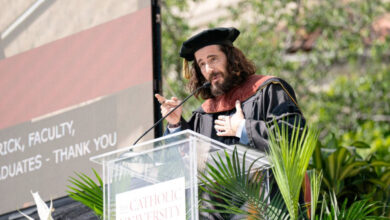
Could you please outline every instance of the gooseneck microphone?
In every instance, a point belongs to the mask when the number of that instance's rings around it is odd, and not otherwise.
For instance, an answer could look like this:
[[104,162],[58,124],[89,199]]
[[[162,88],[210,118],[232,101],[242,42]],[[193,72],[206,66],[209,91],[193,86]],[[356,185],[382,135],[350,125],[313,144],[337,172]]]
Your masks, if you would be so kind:
[[145,136],[148,132],[154,128],[160,123],[168,116],[173,112],[191,97],[198,91],[201,89],[210,87],[211,85],[211,83],[210,82],[206,82],[201,86],[199,87],[195,90],[188,96],[178,105],[170,111],[163,117],[159,120],[150,128],[141,135],[133,144],[134,145],[136,145],[139,140]]

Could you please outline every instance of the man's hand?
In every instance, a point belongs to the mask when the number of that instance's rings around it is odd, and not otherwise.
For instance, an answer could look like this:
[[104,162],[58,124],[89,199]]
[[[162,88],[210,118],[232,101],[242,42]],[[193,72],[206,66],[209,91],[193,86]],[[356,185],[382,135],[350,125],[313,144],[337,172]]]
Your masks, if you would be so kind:
[[220,136],[236,136],[236,133],[239,126],[242,120],[245,120],[240,101],[238,99],[236,102],[236,113],[231,116],[219,116],[217,120],[215,120],[215,126],[214,126],[217,131],[217,135]]
[[[175,97],[170,98],[172,99],[167,99],[159,94],[155,94],[155,96],[158,100],[161,105],[160,107],[161,109],[161,113],[163,117],[170,111],[178,105],[180,104],[180,100],[179,100]],[[182,112],[182,106],[180,106],[180,107],[170,114],[166,119],[167,120],[169,124],[176,124],[180,122],[180,120]]]

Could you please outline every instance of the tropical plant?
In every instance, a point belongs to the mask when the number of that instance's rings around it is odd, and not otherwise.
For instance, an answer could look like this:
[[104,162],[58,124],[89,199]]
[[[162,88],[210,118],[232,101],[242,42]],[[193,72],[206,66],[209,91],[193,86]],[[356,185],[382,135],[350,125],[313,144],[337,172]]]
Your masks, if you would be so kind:
[[[275,195],[264,193],[264,175],[260,170],[264,168],[253,169],[256,161],[250,165],[249,169],[245,170],[245,152],[241,161],[235,148],[232,155],[225,152],[224,158],[219,155],[213,159],[213,163],[207,163],[207,170],[200,175],[202,193],[203,191],[209,196],[202,199],[201,210],[210,213],[218,213],[224,219],[230,219],[237,215],[251,219],[320,219],[326,220],[385,219],[382,213],[377,213],[382,207],[381,202],[367,199],[344,199],[340,206],[335,191],[330,191],[328,200],[328,194],[324,193],[321,201],[319,197],[322,178],[322,171],[313,170],[309,172],[311,189],[311,207],[307,208],[306,204],[299,204],[299,195],[310,157],[316,145],[318,134],[313,128],[294,129],[289,133],[287,129],[282,126],[281,131],[276,124],[274,130],[269,130],[270,140],[269,158],[272,165],[273,174],[280,192]],[[316,207],[318,203],[322,204],[320,213]],[[310,208],[310,214],[306,213]],[[283,201],[279,196],[282,195]]]
[[199,187],[203,193],[207,193],[208,197],[202,195],[200,211],[211,213],[218,213],[224,219],[230,219],[237,215],[242,217],[246,216],[252,219],[282,219],[286,218],[288,214],[282,199],[279,193],[271,198],[267,186],[263,184],[266,177],[266,172],[261,171],[266,167],[259,167],[253,168],[257,160],[253,161],[249,167],[250,173],[245,169],[246,153],[243,154],[242,161],[238,155],[236,147],[231,156],[225,151],[224,159],[218,154],[217,158],[212,157],[214,164],[207,163],[207,168],[205,172],[201,172],[199,178],[201,183]]
[[323,180],[326,191],[331,190],[337,195],[341,194],[345,187],[344,182],[346,178],[358,175],[362,170],[367,168],[368,164],[366,161],[358,161],[356,156],[351,149],[351,152],[345,147],[341,146],[335,149],[326,149],[322,147],[320,143],[318,143],[314,153],[313,162],[313,167],[318,171],[322,171],[324,175]]
[[338,204],[336,196],[334,192],[329,193],[330,201],[330,208],[327,204],[327,200],[326,199],[328,195],[324,194],[322,204],[321,215],[316,217],[316,220],[320,219],[329,220],[359,220],[363,219],[367,220],[382,219],[387,219],[387,218],[379,216],[372,215],[375,211],[380,208],[379,202],[370,202],[367,200],[362,200],[353,202],[349,207],[347,207],[348,199],[344,200],[344,201],[341,207]]
[[311,157],[315,148],[318,136],[318,132],[313,128],[309,128],[306,126],[301,130],[299,125],[293,128],[291,132],[289,132],[288,127],[283,124],[281,128],[275,122],[274,129],[269,130],[269,157],[272,167],[273,174],[283,197],[290,215],[290,218],[294,220],[298,219],[299,197],[302,185],[309,163]]
[[[241,166],[236,152],[233,153],[232,160],[226,152],[224,161],[219,155],[218,158],[213,158],[215,165],[211,164],[207,164],[208,168],[205,173],[201,173],[202,190],[212,196],[219,199],[211,199],[205,200],[215,208],[211,209],[203,209],[204,211],[222,213],[231,213],[249,216],[254,219],[264,219],[269,218],[274,219],[291,218],[289,219],[307,218],[305,205],[299,205],[299,196],[310,158],[314,150],[318,135],[314,128],[305,127],[301,130],[299,125],[290,131],[283,124],[281,129],[275,121],[273,130],[269,129],[269,143],[270,148],[268,157],[272,166],[272,172],[284,202],[281,203],[279,192],[275,196],[265,197],[264,191],[265,187],[262,183],[264,176],[258,171],[251,175],[253,162],[249,169],[249,174],[245,168],[245,154],[242,160],[243,165]],[[312,184],[312,213],[314,214],[317,201],[314,201],[318,196],[321,179],[320,175],[313,174]],[[270,201],[270,205],[267,205],[267,201]],[[287,208],[288,214],[285,211]]]
[[[384,214],[390,217],[388,204],[390,203],[390,163],[380,159],[383,157],[378,157],[374,151],[367,154],[367,150],[370,151],[370,147],[367,143],[361,142],[355,142],[348,146],[341,145],[341,141],[334,137],[324,146],[319,141],[314,153],[311,167],[323,173],[322,193],[333,192],[340,203],[347,201],[351,202],[357,199],[372,202],[377,201],[383,203],[382,208],[374,210],[376,215]],[[361,152],[362,156],[358,153]]]
[[72,184],[67,186],[69,190],[67,190],[68,195],[73,199],[85,205],[91,209],[99,218],[103,218],[103,188],[102,190],[103,183],[101,178],[99,174],[93,169],[94,174],[99,183],[96,183],[93,179],[89,177],[86,174],[74,172],[78,178],[71,177],[67,180]]

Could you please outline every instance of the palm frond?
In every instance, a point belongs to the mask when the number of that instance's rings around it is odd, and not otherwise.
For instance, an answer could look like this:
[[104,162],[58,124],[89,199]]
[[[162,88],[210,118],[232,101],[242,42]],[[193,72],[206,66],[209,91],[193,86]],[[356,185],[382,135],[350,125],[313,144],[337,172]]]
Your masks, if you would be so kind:
[[86,175],[82,173],[75,173],[78,178],[73,177],[69,177],[68,181],[73,185],[67,185],[68,190],[67,191],[68,195],[73,199],[85,205],[93,210],[97,216],[102,217],[103,215],[103,192],[102,188],[103,184],[102,180],[98,173],[93,169],[95,176],[98,181],[98,184],[91,178]]
[[257,160],[253,161],[247,170],[245,169],[246,151],[243,155],[242,160],[240,160],[236,147],[230,156],[226,151],[223,158],[218,153],[216,157],[212,157],[213,164],[207,162],[206,171],[200,173],[199,179],[201,183],[199,187],[202,192],[209,197],[202,196],[201,204],[208,204],[201,207],[201,211],[211,213],[228,214],[232,215],[249,216],[253,219],[281,219],[286,218],[287,214],[282,197],[278,195],[270,197],[270,189],[264,182],[267,171],[262,167],[254,169],[254,166]]
[[322,172],[316,173],[315,169],[314,171],[313,169],[309,174],[311,190],[311,219],[315,219],[316,209],[318,201],[319,194],[321,187],[322,176]]
[[272,165],[272,170],[282,196],[289,212],[291,219],[297,219],[298,217],[299,196],[303,180],[311,157],[315,148],[318,137],[318,132],[314,129],[306,126],[301,129],[300,124],[293,127],[291,131],[283,123],[281,129],[275,121],[274,124],[274,128],[269,130],[269,158]]

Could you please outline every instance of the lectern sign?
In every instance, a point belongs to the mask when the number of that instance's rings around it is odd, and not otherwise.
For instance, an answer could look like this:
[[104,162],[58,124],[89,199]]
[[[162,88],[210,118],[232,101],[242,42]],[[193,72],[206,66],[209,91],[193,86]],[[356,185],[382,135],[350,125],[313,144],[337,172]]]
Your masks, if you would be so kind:
[[122,193],[116,194],[116,220],[154,220],[156,219],[161,220],[186,220],[185,195],[185,177],[175,179],[129,191]]

